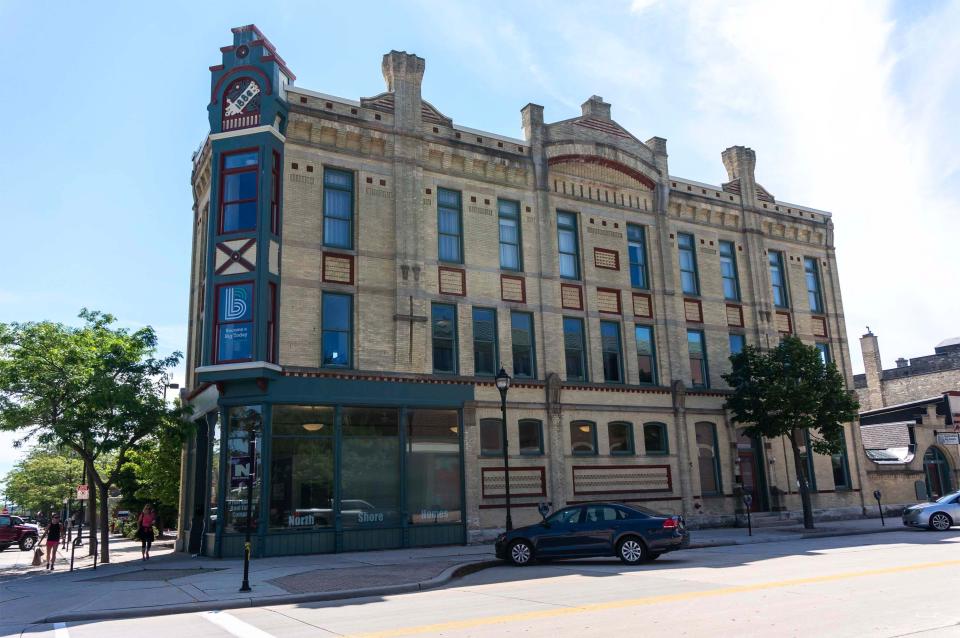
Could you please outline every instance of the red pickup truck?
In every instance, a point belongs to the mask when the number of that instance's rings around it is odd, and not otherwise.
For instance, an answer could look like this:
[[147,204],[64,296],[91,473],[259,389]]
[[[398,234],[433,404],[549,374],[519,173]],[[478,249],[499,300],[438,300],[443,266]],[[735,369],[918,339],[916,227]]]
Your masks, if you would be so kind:
[[20,523],[15,521],[14,518],[21,519],[0,513],[0,552],[15,544],[23,551],[29,551],[35,546],[38,540],[38,533],[35,527]]

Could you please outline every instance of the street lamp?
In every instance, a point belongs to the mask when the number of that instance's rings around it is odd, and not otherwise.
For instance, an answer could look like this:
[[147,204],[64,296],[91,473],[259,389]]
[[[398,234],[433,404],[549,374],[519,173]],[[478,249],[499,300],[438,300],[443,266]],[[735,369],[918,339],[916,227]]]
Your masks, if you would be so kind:
[[167,390],[170,389],[174,390],[179,389],[179,383],[167,383],[165,380],[164,385],[164,394],[163,396],[164,404],[166,404]]
[[240,423],[245,423],[248,436],[248,458],[249,466],[247,486],[248,490],[246,507],[247,517],[245,535],[243,581],[239,592],[251,592],[249,581],[249,565],[251,553],[252,502],[252,497],[256,467],[255,458],[255,440],[260,431],[262,420],[259,412],[255,410],[248,410],[243,418],[239,419]]
[[511,513],[508,447],[506,411],[506,398],[511,382],[511,378],[502,367],[501,367],[495,378],[496,386],[500,393],[501,399],[501,409],[502,417],[501,421],[502,431],[502,442],[505,482],[506,510],[506,519],[505,523],[506,531],[510,532],[513,528]]

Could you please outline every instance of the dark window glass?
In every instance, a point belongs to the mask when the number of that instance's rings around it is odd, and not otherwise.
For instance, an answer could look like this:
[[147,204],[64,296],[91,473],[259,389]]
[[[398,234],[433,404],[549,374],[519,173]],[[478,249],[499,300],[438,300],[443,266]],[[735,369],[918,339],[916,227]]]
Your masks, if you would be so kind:
[[840,452],[832,455],[832,466],[835,489],[850,489],[851,487],[845,438],[845,434],[841,430],[841,448]]
[[745,337],[743,334],[731,333],[729,336],[729,346],[730,354],[733,355],[741,353],[744,349],[745,345]]
[[271,454],[270,529],[329,527],[334,525],[333,507],[334,485],[334,462],[332,428],[323,431],[327,436],[291,437],[273,437]]
[[506,200],[498,200],[499,234],[500,265],[502,269],[517,271],[522,271],[521,230],[521,222],[519,212],[519,203]]
[[279,233],[280,214],[281,170],[281,161],[279,152],[273,151],[272,156],[273,161],[271,171],[271,232],[275,234]]
[[821,359],[825,366],[832,362],[830,351],[829,344],[823,343],[816,343],[816,347],[820,353]]
[[558,237],[559,257],[560,277],[568,279],[579,279],[579,246],[576,214],[568,212],[558,212]]
[[[210,436],[209,456],[210,474],[210,486],[207,516],[207,532],[216,533],[218,517],[217,515],[219,492],[221,484],[220,469],[221,423],[219,409],[211,419],[212,423],[209,428]],[[202,423],[206,424],[206,418]]]
[[352,340],[352,296],[343,294],[324,292],[322,298],[322,366],[327,367],[351,367]]
[[501,419],[480,419],[480,426],[481,448],[481,455],[501,455],[503,452],[502,430]]
[[630,455],[634,454],[634,448],[633,427],[631,423],[625,422],[612,422],[608,424],[608,436],[611,455]]
[[455,410],[425,410],[417,409],[407,411],[407,445],[406,476],[407,484],[406,499],[411,523],[415,525],[458,523],[463,520],[459,415]]
[[248,151],[246,152],[234,153],[224,156],[224,168],[229,169],[252,167],[257,166],[258,162],[257,151]]
[[631,284],[633,287],[645,289],[649,288],[647,268],[647,256],[646,249],[645,232],[642,226],[629,224],[627,228],[629,261]]
[[812,450],[810,440],[809,430],[804,429],[800,439],[801,460],[805,466],[807,474],[809,487],[811,492],[817,492],[817,486]]
[[688,330],[688,344],[691,373],[692,387],[699,388],[704,388],[708,387],[708,382],[707,357],[703,332],[695,330]]
[[563,321],[566,374],[567,380],[586,381],[585,349],[585,337],[582,319],[565,317]]
[[729,241],[719,241],[719,247],[721,274],[723,284],[724,298],[731,301],[740,301],[740,290],[734,243]]
[[535,359],[533,318],[531,314],[520,312],[511,312],[511,328],[513,363],[513,376],[519,378],[535,378],[536,374]]
[[809,307],[811,312],[823,313],[823,307],[820,276],[816,258],[805,257],[804,260],[806,287],[807,285]]
[[635,328],[635,334],[639,375],[639,383],[644,384],[657,384],[656,357],[653,327],[649,326],[637,325]]
[[276,363],[277,359],[277,285],[273,282],[268,282],[269,303],[267,321],[267,362]]
[[462,223],[461,192],[440,188],[437,193],[438,207],[438,255],[440,261],[456,263],[463,263],[462,246]]
[[571,447],[573,455],[597,455],[596,431],[596,427],[595,423],[587,421],[575,421],[570,424],[571,442]]
[[789,308],[789,300],[784,269],[783,256],[782,252],[770,250],[768,254],[774,305],[781,308]]
[[686,294],[699,295],[699,286],[694,238],[692,234],[678,233],[677,238],[682,291]]
[[457,340],[456,317],[456,306],[444,304],[433,304],[432,309],[433,368],[435,373],[444,373],[455,374],[457,370]]
[[252,230],[256,229],[257,215],[258,183],[258,157],[256,152],[243,152],[243,153],[224,155],[221,182],[221,232],[226,233]]
[[[237,533],[246,531],[249,519],[254,529],[258,520],[262,473],[261,466],[262,434],[262,410],[260,406],[238,406],[228,408],[227,417],[228,424],[226,438],[228,473],[228,485],[225,496],[225,510],[223,518],[223,531],[229,533]],[[251,472],[253,473],[252,508],[248,519],[247,500]],[[254,442],[254,458],[251,463],[249,452],[249,436],[256,431]]]
[[719,458],[719,450],[715,425],[709,422],[699,422],[694,425],[697,443],[701,493],[705,495],[716,495],[721,493],[721,484]]
[[344,527],[394,527],[400,524],[399,504],[400,498],[400,478],[399,411],[395,409],[377,408],[343,408],[342,413],[341,470],[341,491],[340,512],[341,522]]
[[619,520],[621,517],[616,508],[606,505],[588,505],[586,509],[585,523],[604,523]]
[[492,309],[480,308],[473,308],[474,363],[476,376],[487,375],[491,376],[496,374],[498,367],[496,311]]
[[614,322],[601,321],[600,326],[602,349],[602,353],[604,372],[604,380],[607,382],[618,383],[623,383],[622,364],[622,353],[619,324]]
[[353,173],[346,171],[331,169],[324,169],[324,221],[323,238],[325,246],[349,249],[353,247],[352,239],[353,199]]
[[543,455],[542,425],[541,421],[533,419],[523,419],[518,422],[519,434],[519,451],[521,455]]
[[662,423],[650,422],[643,425],[644,436],[645,454],[669,454],[667,432],[666,425]]

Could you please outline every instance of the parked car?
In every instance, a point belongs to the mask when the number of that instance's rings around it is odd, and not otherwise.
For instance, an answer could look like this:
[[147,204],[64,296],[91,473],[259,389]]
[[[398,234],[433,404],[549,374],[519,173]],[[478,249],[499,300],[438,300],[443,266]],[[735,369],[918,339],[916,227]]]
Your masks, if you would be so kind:
[[960,523],[960,492],[952,492],[932,502],[919,503],[905,509],[902,514],[902,521],[904,525],[912,527],[924,527],[938,531],[947,531],[955,524]]
[[688,547],[690,539],[682,517],[660,514],[642,507],[610,502],[598,502],[568,507],[560,510],[536,524],[523,527],[499,535],[496,540],[495,549],[497,557],[519,566],[526,565],[536,559],[553,559],[616,556],[626,564],[634,565],[657,558],[663,553]]
[[37,542],[38,538],[38,532],[36,527],[24,524],[15,523],[12,516],[8,515],[0,515],[0,551],[5,550],[16,543],[22,551],[28,551],[33,549]]
[[31,521],[25,520],[21,517],[14,515],[11,516],[14,525],[24,525],[35,529],[39,535],[41,530],[39,524]]

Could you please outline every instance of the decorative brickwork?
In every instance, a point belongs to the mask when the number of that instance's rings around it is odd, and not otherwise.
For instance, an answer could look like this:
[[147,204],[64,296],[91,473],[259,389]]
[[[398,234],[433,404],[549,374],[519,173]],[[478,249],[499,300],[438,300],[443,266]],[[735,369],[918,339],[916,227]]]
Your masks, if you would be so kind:
[[354,257],[351,255],[344,255],[329,253],[325,253],[323,257],[323,281],[330,283],[339,283],[352,285],[354,282]]
[[438,268],[439,292],[442,294],[447,294],[461,296],[465,296],[466,292],[465,273],[464,269],[459,269],[442,266]]
[[813,335],[819,337],[828,337],[826,320],[824,317],[814,316],[811,319],[811,323]]
[[[545,467],[510,467],[510,488],[512,497],[546,497]],[[505,473],[504,468],[500,467],[493,468],[486,467],[482,469],[482,498],[499,498],[505,496]]]
[[566,309],[581,310],[583,309],[582,287],[571,284],[561,284],[561,295],[562,307]]
[[633,293],[632,297],[633,301],[633,313],[635,317],[652,318],[653,316],[653,307],[651,295],[647,293]]
[[594,264],[597,268],[613,270],[620,270],[619,259],[619,253],[616,251],[599,248],[594,248]]
[[526,303],[526,298],[525,279],[522,277],[507,275],[501,275],[501,297],[504,301],[508,301]]
[[779,311],[775,313],[775,323],[777,331],[782,334],[793,334],[792,323],[792,318],[789,312]]
[[703,323],[702,303],[699,300],[691,299],[684,299],[684,306],[685,320],[689,322]]
[[638,465],[619,465],[615,466],[573,466],[573,489],[575,495],[589,495],[618,494],[644,492],[668,492],[672,490],[672,480],[671,469],[669,465],[642,466]]
[[743,327],[744,325],[742,306],[735,304],[726,304],[726,314],[728,326],[735,327]]
[[620,292],[614,289],[597,288],[597,308],[601,313],[621,314]]

